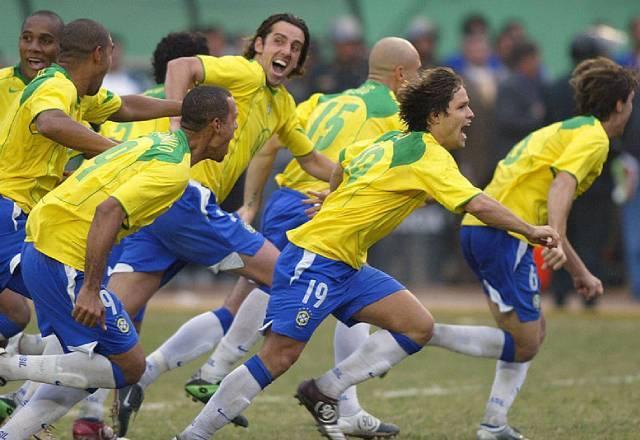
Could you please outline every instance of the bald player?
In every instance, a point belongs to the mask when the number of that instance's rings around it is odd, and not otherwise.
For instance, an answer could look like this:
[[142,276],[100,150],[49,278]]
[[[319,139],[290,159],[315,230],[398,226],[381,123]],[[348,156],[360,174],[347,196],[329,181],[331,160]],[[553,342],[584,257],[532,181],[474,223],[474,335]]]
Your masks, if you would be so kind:
[[[369,59],[369,73],[366,81],[357,88],[331,95],[315,94],[297,107],[297,114],[316,150],[336,163],[340,150],[357,141],[378,137],[389,131],[402,130],[403,126],[398,115],[398,106],[395,95],[400,86],[414,77],[420,66],[419,55],[411,43],[401,38],[390,37],[379,40],[372,48]],[[242,295],[249,295],[240,308],[228,332],[223,338],[210,358],[186,385],[187,393],[205,404],[217,390],[220,381],[230,372],[233,365],[245,355],[258,337],[258,329],[263,322],[269,297],[263,290],[253,288],[246,279],[241,278],[242,289],[235,288],[235,292],[242,290]],[[292,160],[283,172],[275,177],[280,189],[275,191],[266,205],[261,224],[263,235],[281,251],[288,243],[286,232],[308,221],[303,200],[308,198],[309,192],[321,192],[329,189],[329,185],[305,172],[296,161]],[[400,431],[395,425],[383,423],[362,409],[358,401],[356,390],[352,386],[340,398],[340,426],[344,433],[369,438],[395,435]],[[272,139],[253,159],[248,169],[245,186],[245,198],[241,213],[252,222],[259,210],[263,187],[270,173],[278,149],[282,147],[276,139]],[[338,363],[368,338],[369,324],[361,324],[350,328],[338,321],[335,334],[335,356]],[[178,335],[188,323],[159,349],[168,351],[183,338]]]

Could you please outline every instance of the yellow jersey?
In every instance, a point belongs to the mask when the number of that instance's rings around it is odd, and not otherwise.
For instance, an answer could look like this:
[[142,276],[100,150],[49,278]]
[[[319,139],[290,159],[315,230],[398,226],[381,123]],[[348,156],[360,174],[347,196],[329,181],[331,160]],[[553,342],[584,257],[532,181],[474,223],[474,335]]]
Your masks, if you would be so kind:
[[[161,118],[143,121],[125,122],[117,122],[107,121],[101,125],[99,133],[103,136],[111,139],[117,142],[121,142],[147,135],[154,132],[166,132],[170,131],[170,117]],[[143,95],[161,99],[166,98],[163,84],[159,84],[143,93]]]
[[202,84],[216,85],[228,89],[233,96],[238,108],[237,128],[233,139],[230,143],[228,153],[222,162],[206,160],[200,162],[192,168],[192,178],[207,186],[215,195],[218,204],[223,202],[253,157],[273,134],[277,134],[294,156],[303,156],[313,151],[313,145],[306,135],[295,112],[295,102],[284,86],[271,87],[267,84],[264,70],[257,61],[238,56],[230,56],[218,57],[198,55],[203,65],[204,77]]
[[[556,174],[561,171],[569,173],[576,178],[577,186],[575,196],[579,196],[586,191],[601,172],[609,151],[609,139],[600,121],[592,116],[579,116],[560,122],[554,123],[533,132],[513,147],[504,159],[499,162],[491,181],[485,189],[486,194],[494,198],[527,222],[534,225],[544,225],[548,222],[547,200],[549,189]],[[463,225],[485,225],[481,221],[467,213],[462,220]],[[513,233],[517,238],[524,239],[521,235]]]
[[21,75],[18,65],[0,69],[0,120],[8,110],[12,101],[17,97],[18,97],[29,81]]
[[331,259],[341,261],[357,269],[366,263],[368,249],[398,226],[408,215],[427,201],[434,200],[453,212],[461,212],[468,201],[482,192],[475,187],[461,174],[455,161],[449,152],[436,141],[430,133],[420,132],[390,132],[375,140],[363,141],[348,147],[340,153],[339,161],[344,170],[342,184],[328,196],[318,214],[307,223],[287,233],[290,243]]
[[188,183],[191,157],[190,150],[185,134],[180,130],[174,133],[156,133],[120,144],[87,161],[58,187],[44,196],[31,212],[26,225],[26,242],[32,242],[39,251],[65,264],[84,272],[87,236],[97,207],[110,196],[117,199],[127,215],[117,234],[117,241],[150,223],[169,208],[182,194]]
[[38,74],[26,87],[17,99],[13,100],[0,125],[0,194],[15,201],[24,212],[28,213],[41,198],[61,181],[65,165],[69,158],[68,149],[37,132],[35,119],[41,112],[49,110],[60,110],[76,121],[86,121],[99,124],[121,108],[121,98],[102,88],[96,95],[78,99],[76,88],[65,70],[59,66],[54,64],[48,68],[41,70]]
[[[359,141],[378,138],[385,133],[404,129],[398,114],[398,104],[392,91],[385,85],[376,81],[368,80],[358,88],[350,89],[338,94],[331,95],[315,94],[297,107],[296,111],[300,120],[317,151],[336,163],[340,151],[345,147]],[[279,186],[289,188],[304,193],[310,190],[321,191],[329,188],[328,183],[315,178],[304,171],[297,160],[292,160],[280,175],[275,176]]]

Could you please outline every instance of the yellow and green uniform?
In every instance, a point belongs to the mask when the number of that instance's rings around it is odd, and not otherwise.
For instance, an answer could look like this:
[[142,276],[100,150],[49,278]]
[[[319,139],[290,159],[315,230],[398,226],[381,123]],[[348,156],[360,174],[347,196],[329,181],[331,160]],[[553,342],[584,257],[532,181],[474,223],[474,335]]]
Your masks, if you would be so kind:
[[[498,165],[491,181],[485,189],[486,194],[497,200],[527,222],[536,225],[543,225],[547,223],[547,198],[551,184],[557,173],[563,171],[569,173],[576,179],[577,185],[575,196],[577,197],[586,191],[601,172],[609,150],[609,139],[599,120],[592,116],[580,116],[549,125],[533,132],[517,144]],[[468,213],[463,219],[462,225],[485,225]],[[523,238],[516,234],[512,234],[519,238]]]
[[273,134],[277,134],[294,156],[305,156],[313,150],[313,145],[306,135],[295,112],[295,102],[284,86],[271,87],[267,84],[264,70],[258,62],[239,56],[216,57],[200,55],[204,73],[202,84],[216,85],[228,89],[234,97],[238,110],[237,127],[234,137],[229,146],[229,152],[221,163],[205,160],[192,167],[192,178],[203,184],[215,194],[217,203],[222,203],[255,154]]
[[[316,150],[333,161],[337,161],[339,153],[344,147],[365,139],[375,139],[387,132],[401,130],[403,126],[398,114],[398,105],[393,93],[386,85],[369,79],[358,88],[350,89],[338,94],[329,95],[315,94],[297,107],[297,114]],[[315,178],[304,171],[296,160],[292,160],[281,174],[276,175],[276,181],[281,187],[285,187],[304,193],[310,190],[320,191],[328,188],[328,183]]]
[[40,113],[49,110],[60,110],[77,122],[84,121],[100,124],[121,108],[121,98],[102,88],[96,95],[78,99],[76,88],[65,69],[54,64],[48,68],[41,70],[22,92],[18,99],[13,100],[8,111],[0,125],[0,194],[15,201],[24,212],[28,213],[41,198],[61,181],[65,164],[69,157],[67,148],[40,134],[37,130],[35,120]]
[[54,259],[79,270],[84,270],[87,237],[97,206],[110,197],[117,199],[127,214],[117,235],[117,241],[150,223],[169,208],[182,194],[188,183],[191,155],[186,137],[180,129],[177,133],[156,133],[120,144],[87,161],[58,187],[43,197],[31,212],[26,225],[26,242],[33,242],[36,249]]
[[436,141],[430,133],[420,132],[389,132],[378,139],[360,142],[348,147],[340,153],[339,162],[344,169],[343,180],[339,187],[328,196],[318,214],[310,221],[287,234],[290,241],[297,246],[331,259],[341,261],[357,269],[365,264],[368,250],[372,245],[395,229],[412,211],[433,199],[451,211],[461,212],[466,203],[481,192],[461,174],[456,163],[450,153]]
[[11,66],[0,69],[0,120],[1,120],[9,108],[12,101],[17,97],[18,97],[29,81],[22,75],[19,69],[19,65]]
[[[144,121],[124,122],[117,122],[107,121],[101,125],[99,133],[103,136],[114,140],[117,142],[121,142],[147,135],[154,132],[168,132],[170,129],[170,118],[165,117]],[[163,84],[159,84],[143,93],[144,96],[162,99],[166,98]]]

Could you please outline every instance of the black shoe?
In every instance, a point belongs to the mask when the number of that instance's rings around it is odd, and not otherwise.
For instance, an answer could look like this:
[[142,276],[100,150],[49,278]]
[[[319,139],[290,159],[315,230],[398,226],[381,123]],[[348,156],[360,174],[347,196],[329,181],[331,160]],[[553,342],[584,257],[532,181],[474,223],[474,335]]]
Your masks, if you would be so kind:
[[117,415],[118,425],[118,437],[125,437],[128,430],[131,417],[133,414],[138,412],[144,400],[144,392],[141,386],[137,384],[133,384],[117,390],[118,396],[118,411]]
[[312,379],[303,382],[299,385],[295,396],[298,400],[311,414],[315,421],[319,431],[327,438],[333,440],[345,440],[346,438],[338,426],[338,404],[337,400],[329,397],[320,392],[314,380]]

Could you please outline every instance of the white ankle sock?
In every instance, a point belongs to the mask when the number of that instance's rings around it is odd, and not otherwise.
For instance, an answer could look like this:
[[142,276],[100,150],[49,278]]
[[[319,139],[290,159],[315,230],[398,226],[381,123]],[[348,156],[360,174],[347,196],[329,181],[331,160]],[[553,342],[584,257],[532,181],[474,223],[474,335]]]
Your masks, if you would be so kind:
[[[370,325],[362,323],[349,327],[337,320],[334,336],[334,356],[336,365],[345,359],[352,353],[362,344],[364,343],[369,336]],[[361,409],[357,394],[356,386],[350,386],[339,398],[339,413],[340,417],[347,417],[357,414]]]
[[329,397],[337,399],[349,386],[354,385],[372,377],[378,376],[388,370],[409,355],[387,330],[379,330],[369,336],[363,344],[347,358],[338,364],[332,369],[316,380],[316,384],[321,392]]
[[227,333],[221,340],[213,353],[207,361],[200,369],[197,375],[208,382],[217,383],[228,374],[236,363],[245,356],[261,335],[257,332],[263,323],[270,295],[258,288],[254,288],[241,305]]
[[245,410],[256,396],[261,392],[262,388],[245,365],[241,365],[224,378],[218,390],[192,423],[179,437],[184,440],[209,440],[213,434]]
[[91,356],[84,353],[75,352],[61,355],[45,355],[0,357],[0,376],[4,377],[9,380],[28,380],[83,389],[92,387],[115,388],[115,380],[110,360],[103,356],[96,353]]
[[138,383],[144,390],[150,385],[163,373],[169,370],[169,367],[162,353],[158,349],[146,357],[146,366],[143,375]]
[[88,396],[81,402],[79,409],[79,418],[93,418],[99,420],[104,420],[104,404],[111,391],[110,389],[105,389],[101,388]]
[[507,414],[526,378],[527,372],[531,362],[521,363],[515,363],[498,361],[496,367],[496,372],[489,399],[486,406],[483,423],[494,426],[502,426],[507,424]]
[[435,324],[432,338],[427,345],[440,347],[464,354],[477,357],[486,357],[496,359],[500,359],[503,349],[505,338],[505,333],[500,329],[492,327],[479,326]]
[[27,405],[18,412],[14,414],[4,426],[0,430],[0,438],[15,439],[27,439],[43,430],[43,425],[51,424],[67,413],[73,405],[87,396],[88,392],[84,390],[51,385],[45,384],[41,384]]

